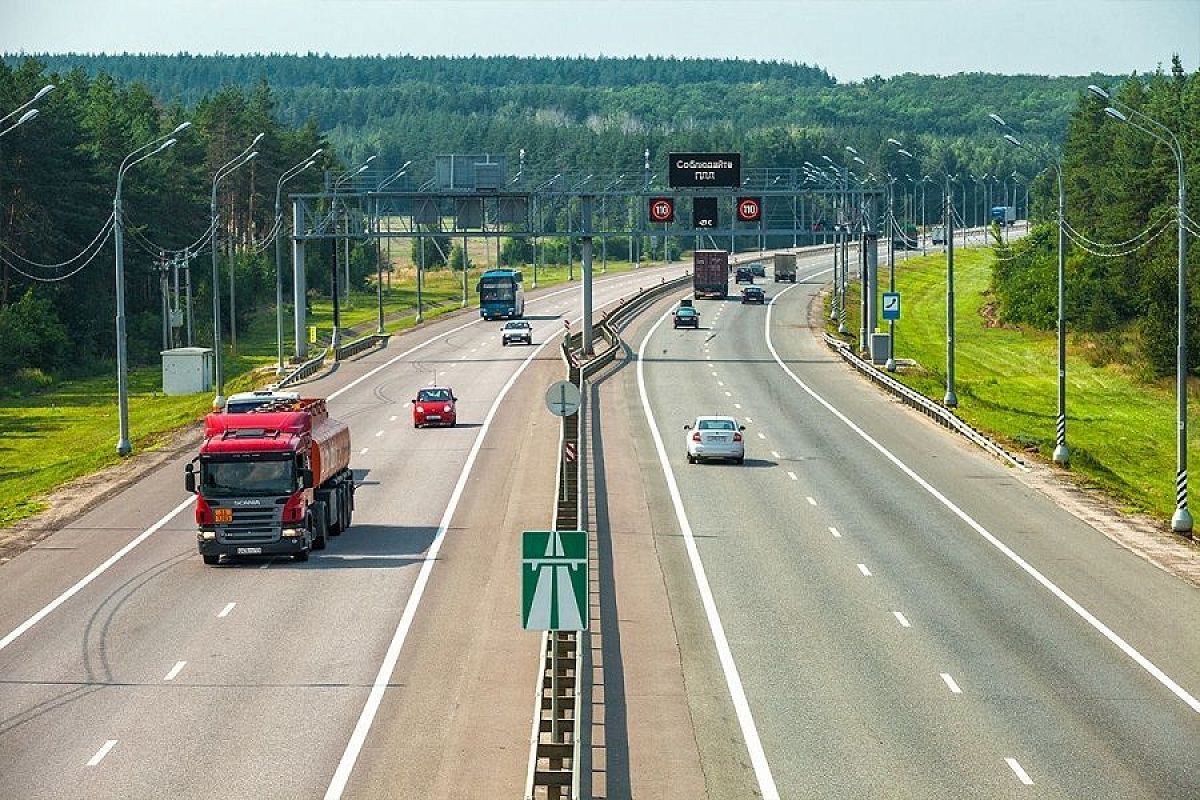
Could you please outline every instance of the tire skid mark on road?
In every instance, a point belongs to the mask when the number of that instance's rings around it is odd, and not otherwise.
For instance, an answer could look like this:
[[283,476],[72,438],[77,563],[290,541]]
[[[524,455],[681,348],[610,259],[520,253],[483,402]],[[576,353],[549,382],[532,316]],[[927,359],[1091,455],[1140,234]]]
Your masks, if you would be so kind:
[[[775,295],[768,306],[764,327],[765,343],[775,362],[794,383],[902,472],[1019,568],[1058,599],[1195,712],[1200,714],[1200,700],[1186,690],[1103,622],[951,500],[795,374],[780,357],[771,340],[771,318],[776,300],[794,287],[788,287]],[[824,270],[809,277],[815,277],[829,271]]]

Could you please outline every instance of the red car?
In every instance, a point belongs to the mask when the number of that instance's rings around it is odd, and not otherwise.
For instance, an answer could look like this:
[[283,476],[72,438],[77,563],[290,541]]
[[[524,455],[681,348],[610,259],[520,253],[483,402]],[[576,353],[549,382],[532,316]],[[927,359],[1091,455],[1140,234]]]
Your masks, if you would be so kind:
[[418,390],[416,397],[413,401],[413,421],[414,429],[432,425],[453,427],[456,423],[456,398],[449,387],[429,387]]

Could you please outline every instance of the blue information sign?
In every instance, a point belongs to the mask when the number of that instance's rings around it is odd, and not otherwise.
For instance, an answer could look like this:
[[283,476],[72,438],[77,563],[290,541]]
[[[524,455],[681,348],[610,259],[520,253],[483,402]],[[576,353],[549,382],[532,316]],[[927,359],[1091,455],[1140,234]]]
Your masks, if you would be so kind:
[[900,319],[901,313],[900,294],[897,292],[884,292],[882,295],[882,304],[881,315],[883,320],[888,321],[895,321]]

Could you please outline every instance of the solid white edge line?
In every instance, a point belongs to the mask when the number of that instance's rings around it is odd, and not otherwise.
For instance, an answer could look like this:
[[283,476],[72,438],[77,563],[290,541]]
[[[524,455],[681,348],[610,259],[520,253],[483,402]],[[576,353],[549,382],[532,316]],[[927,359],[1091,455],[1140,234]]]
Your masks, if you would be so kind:
[[786,473],[789,478],[794,481],[798,481],[798,477],[794,472],[790,471]]
[[638,351],[637,376],[643,411],[649,425],[686,549],[738,721],[763,800],[776,800],[780,797],[762,746],[749,705],[706,575],[675,477],[670,465],[662,438],[649,403],[644,374],[644,356],[649,339],[668,317],[665,313],[651,328],[642,341]]
[[117,740],[107,740],[101,747],[92,757],[87,763],[87,767],[93,767],[98,765],[113,748],[117,744]]
[[[783,361],[777,352],[771,339],[771,315],[776,300],[796,285],[792,285],[777,293],[768,305],[764,328],[764,332],[767,348],[778,365],[801,389],[853,431],[922,488],[1031,577],[1045,588],[1192,709],[1195,713],[1200,713],[1200,701],[1177,683],[1074,599],[944,495],[799,378]],[[830,270],[825,270],[809,277],[814,277]]]
[[163,679],[165,681],[173,681],[179,674],[187,663],[186,661],[178,661],[166,675]]
[[806,499],[808,503],[812,506],[817,506],[817,502],[814,497],[808,496],[807,495]]
[[1025,785],[1033,785],[1033,781],[1015,758],[1010,757],[1006,757],[1005,761],[1021,783]]
[[940,673],[940,676],[946,685],[953,694],[961,694],[962,690],[955,681],[953,677],[948,673]]
[[857,566],[862,575],[866,577],[871,577],[872,573],[866,565],[862,563],[858,563]]
[[61,605],[80,591],[114,564],[195,501],[194,495],[189,497],[128,543],[68,589],[0,640],[0,652],[5,648]]
[[911,627],[910,623],[902,612],[898,611],[893,611],[893,615],[901,626],[907,628]]
[[837,538],[841,538],[841,533],[834,527],[829,527],[829,530],[833,537]]
[[227,617],[237,604],[236,602],[231,602],[226,605],[222,611],[218,613],[217,618],[223,618]]

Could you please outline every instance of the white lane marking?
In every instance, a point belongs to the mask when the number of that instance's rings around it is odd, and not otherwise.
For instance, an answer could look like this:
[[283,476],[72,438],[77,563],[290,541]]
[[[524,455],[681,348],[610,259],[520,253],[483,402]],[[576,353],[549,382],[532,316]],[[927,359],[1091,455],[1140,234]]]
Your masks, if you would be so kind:
[[104,744],[92,757],[87,763],[87,766],[92,767],[97,766],[113,748],[117,744],[117,740],[107,740]]
[[142,542],[165,525],[178,514],[194,502],[195,496],[190,496],[128,543],[68,589],[0,640],[1,651],[53,611],[84,588]]
[[753,420],[749,417],[746,417],[745,420],[747,423],[752,424],[753,424]]
[[173,681],[183,669],[187,662],[185,661],[178,661],[166,675],[163,679],[165,681]]
[[859,563],[857,566],[862,575],[868,577],[872,576],[871,572],[865,564]]
[[711,355],[706,355],[706,360],[711,360]]
[[771,451],[772,457],[776,459],[780,459],[781,458],[780,454],[776,451]]
[[722,381],[718,380],[717,382],[719,387],[724,387],[724,383]]
[[[395,415],[393,415],[389,417],[389,421],[391,422],[395,422],[396,421],[398,417]],[[408,406],[407,402],[405,405]]]
[[711,371],[711,376],[715,378],[716,377],[718,377],[718,373],[715,371]]
[[765,440],[766,439],[766,435],[761,432],[757,432],[757,435],[759,439]]
[[911,627],[910,623],[902,612],[898,611],[893,611],[893,615],[894,615],[898,622],[902,627],[907,628]]
[[728,397],[732,397],[732,393],[728,391],[725,391],[724,394]]
[[217,617],[222,618],[227,617],[235,607],[238,604],[235,602],[230,602],[224,607],[222,611],[218,613]]
[[461,356],[460,355],[459,360],[465,360],[468,356],[465,354]]
[[1005,761],[1021,783],[1025,785],[1033,785],[1033,781],[1015,758],[1006,757]]
[[341,798],[381,703],[427,585],[454,514],[463,496],[466,485],[485,438],[503,401],[519,377],[545,347],[562,332],[555,332],[533,350],[513,373],[501,389],[490,407],[468,454],[433,540],[430,544],[383,661],[380,666],[365,704],[325,794],[326,800],[337,800]]
[[807,495],[806,499],[808,503],[812,506],[816,506],[817,504],[816,500],[812,497]]
[[942,679],[952,693],[961,695],[962,691],[951,675],[947,673],[939,673]]
[[735,403],[733,404],[736,409],[741,410],[742,407],[740,403]]
[[[764,334],[768,349],[779,366],[798,386],[938,501],[1026,573],[1045,588],[1181,700],[1195,712],[1200,714],[1200,701],[1187,691],[1079,603],[958,506],[799,378],[782,360],[774,347],[770,337],[771,316],[776,299],[796,286],[789,286],[774,296],[768,306],[765,322]],[[829,271],[825,270],[809,277],[815,277]]]
[[360,455],[364,455],[368,452],[369,448],[363,447],[360,451]]
[[384,431],[382,429],[375,434],[376,437],[380,437],[383,435]]
[[670,465],[662,438],[649,403],[644,374],[645,352],[650,338],[668,317],[665,313],[651,328],[642,341],[638,351],[637,376],[643,411],[649,425],[689,559],[735,711],[762,797],[766,800],[777,800],[780,796],[769,767],[739,674],[706,575],[675,477]]
[[834,538],[841,538],[841,533],[834,527],[829,527],[830,532]]
[[798,481],[798,477],[794,472],[788,471],[787,474],[790,479],[794,481]]

